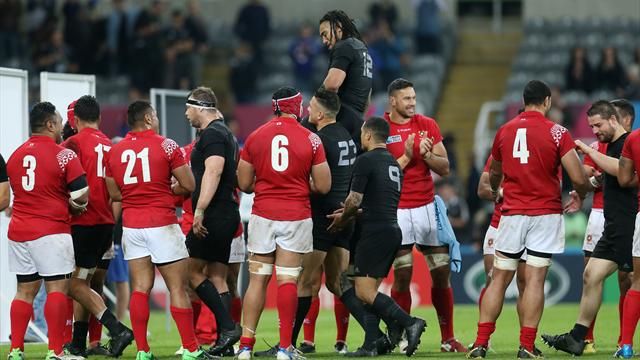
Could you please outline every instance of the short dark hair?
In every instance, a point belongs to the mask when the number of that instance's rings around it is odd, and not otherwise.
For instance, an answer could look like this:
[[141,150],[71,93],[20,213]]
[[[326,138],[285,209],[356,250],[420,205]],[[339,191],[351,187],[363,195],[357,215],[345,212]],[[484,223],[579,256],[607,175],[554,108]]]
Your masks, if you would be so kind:
[[339,97],[335,92],[327,90],[323,87],[319,87],[314,94],[316,101],[325,109],[328,116],[332,117],[336,117],[340,109],[341,105]]
[[414,87],[413,83],[403,78],[398,78],[394,80],[388,85],[387,90],[389,96],[393,96],[396,91],[404,89],[410,87]]
[[86,95],[79,98],[76,103],[74,107],[74,115],[83,121],[94,123],[98,121],[100,117],[100,106],[95,97],[90,95]]
[[144,116],[148,111],[153,109],[151,105],[148,101],[140,100],[135,101],[128,106],[127,113],[127,121],[129,126],[133,127],[144,120]]
[[618,113],[614,106],[610,102],[606,100],[598,100],[590,106],[590,107],[587,111],[587,116],[591,117],[593,116],[600,115],[602,119],[609,120],[613,115],[618,121]]
[[532,105],[542,105],[547,97],[551,97],[551,91],[547,84],[539,80],[533,80],[528,82],[524,89],[523,94],[524,106]]
[[214,107],[217,107],[218,100],[215,94],[212,89],[208,87],[201,86],[194,89],[189,93],[188,98],[192,98],[196,100],[204,101],[210,103],[212,103]]
[[362,37],[358,30],[354,20],[349,17],[344,11],[340,10],[331,10],[324,14],[322,18],[320,19],[319,24],[328,21],[329,22],[333,38],[337,40],[336,35],[336,28],[342,28],[342,39],[346,39],[351,37],[356,38],[362,41]]
[[376,141],[386,143],[387,138],[389,137],[390,129],[388,122],[384,119],[380,117],[372,117],[364,122],[363,128],[371,132]]
[[44,127],[47,121],[56,116],[56,108],[52,103],[48,102],[41,102],[34,105],[29,115],[30,129],[32,133],[40,131],[42,127]]
[[610,102],[618,111],[621,117],[631,116],[631,122],[633,123],[635,119],[635,109],[632,103],[629,101],[625,99],[615,99]]

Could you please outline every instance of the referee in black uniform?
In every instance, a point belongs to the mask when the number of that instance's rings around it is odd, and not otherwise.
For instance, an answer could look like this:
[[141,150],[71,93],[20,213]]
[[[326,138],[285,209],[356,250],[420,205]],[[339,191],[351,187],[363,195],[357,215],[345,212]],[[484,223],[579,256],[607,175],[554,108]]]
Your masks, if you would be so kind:
[[[191,153],[191,167],[196,183],[195,191],[191,195],[194,213],[193,228],[187,236],[186,242],[190,255],[190,284],[200,298],[214,313],[218,326],[218,338],[215,345],[209,351],[213,356],[227,353],[240,338],[241,330],[233,321],[230,315],[231,296],[226,282],[227,268],[233,236],[240,220],[238,204],[233,195],[236,184],[236,175],[238,156],[238,145],[233,135],[224,122],[220,113],[216,108],[217,98],[210,88],[200,87],[193,90],[188,96],[185,114],[191,125],[200,130],[200,135]],[[209,279],[202,272],[206,266]]]
[[411,357],[417,348],[426,325],[424,320],[412,317],[399,307],[395,301],[377,290],[383,278],[387,276],[397,251],[401,244],[402,235],[397,222],[397,211],[400,195],[403,175],[398,163],[386,148],[386,141],[389,135],[389,124],[382,118],[372,117],[363,124],[361,135],[362,148],[366,152],[357,158],[353,168],[350,193],[344,202],[344,211],[330,216],[334,220],[329,229],[335,231],[342,229],[351,222],[358,212],[358,208],[362,208],[362,214],[359,219],[361,230],[355,246],[354,268],[355,288],[357,297],[367,305],[373,316],[365,315],[365,344],[352,356],[376,356],[377,352],[374,337],[368,335],[377,333],[379,315],[389,327],[399,327],[406,332],[408,343],[406,355]]
[[337,92],[341,102],[341,108],[336,118],[349,132],[356,143],[360,143],[360,131],[366,109],[368,105],[372,87],[373,69],[373,63],[366,46],[354,22],[347,14],[340,10],[333,10],[326,13],[319,21],[319,31],[323,44],[330,50],[330,62],[328,72],[323,82],[323,86],[330,91]]
[[1,154],[0,156],[0,211],[2,211],[8,207],[10,202],[10,195],[8,178],[6,168],[6,163]]

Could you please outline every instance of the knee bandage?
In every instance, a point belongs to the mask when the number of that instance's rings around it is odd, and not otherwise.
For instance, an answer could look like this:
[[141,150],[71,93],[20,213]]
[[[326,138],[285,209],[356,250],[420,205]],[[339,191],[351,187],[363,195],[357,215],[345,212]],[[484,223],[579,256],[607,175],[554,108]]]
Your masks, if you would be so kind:
[[526,264],[530,266],[541,268],[544,267],[548,267],[550,266],[552,262],[551,258],[550,258],[535,256],[529,254],[527,257]]
[[450,261],[450,257],[448,254],[442,253],[436,253],[434,254],[426,254],[425,257],[427,264],[428,265],[430,270],[432,270],[440,267],[449,265]]
[[399,269],[413,266],[413,255],[411,252],[404,255],[395,258],[393,262],[393,268],[395,269]]
[[270,264],[252,260],[249,260],[249,271],[250,273],[258,275],[271,276],[273,271],[273,264]]
[[86,280],[95,273],[96,269],[95,267],[90,269],[84,268],[80,268],[76,269],[78,270],[74,277],[79,279]]
[[298,278],[301,272],[302,268],[303,267],[289,267],[277,266],[276,264],[276,272],[277,278],[279,278],[283,276],[290,277],[296,279]]
[[519,259],[508,258],[506,257],[501,257],[495,254],[494,258],[494,262],[493,267],[497,269],[509,271],[516,271],[519,263]]

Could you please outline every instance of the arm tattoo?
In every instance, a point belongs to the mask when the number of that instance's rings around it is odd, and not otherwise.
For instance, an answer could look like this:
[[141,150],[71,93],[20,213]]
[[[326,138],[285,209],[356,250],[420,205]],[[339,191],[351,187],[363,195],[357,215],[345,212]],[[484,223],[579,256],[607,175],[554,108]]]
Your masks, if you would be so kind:
[[342,217],[345,219],[348,219],[356,215],[358,209],[362,202],[363,194],[361,193],[351,191],[345,201],[345,205],[343,215]]

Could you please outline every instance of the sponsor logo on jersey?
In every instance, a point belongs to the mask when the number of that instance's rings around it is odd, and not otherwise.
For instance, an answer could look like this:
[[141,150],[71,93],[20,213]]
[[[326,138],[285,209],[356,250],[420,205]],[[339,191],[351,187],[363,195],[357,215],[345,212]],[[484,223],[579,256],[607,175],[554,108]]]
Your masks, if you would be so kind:
[[402,138],[401,135],[391,135],[393,136],[389,136],[386,143],[389,144],[395,143],[402,142]]

